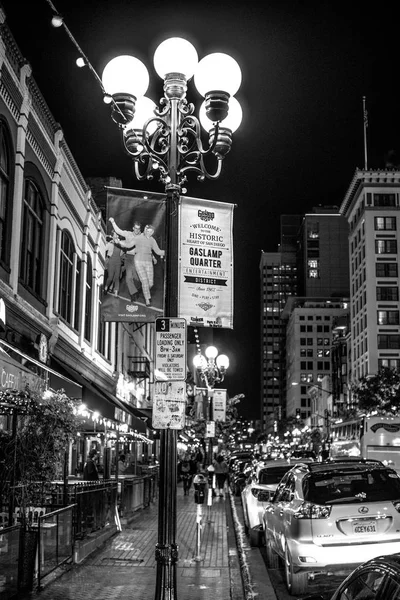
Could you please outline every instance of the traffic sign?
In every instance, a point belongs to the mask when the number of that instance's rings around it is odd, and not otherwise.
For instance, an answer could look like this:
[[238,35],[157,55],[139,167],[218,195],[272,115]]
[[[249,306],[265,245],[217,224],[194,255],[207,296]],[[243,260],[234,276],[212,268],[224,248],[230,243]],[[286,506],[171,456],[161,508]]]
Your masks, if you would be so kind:
[[165,318],[161,317],[156,319],[156,344],[155,367],[155,379],[159,381],[185,381],[187,377],[187,339],[186,320],[182,318]]

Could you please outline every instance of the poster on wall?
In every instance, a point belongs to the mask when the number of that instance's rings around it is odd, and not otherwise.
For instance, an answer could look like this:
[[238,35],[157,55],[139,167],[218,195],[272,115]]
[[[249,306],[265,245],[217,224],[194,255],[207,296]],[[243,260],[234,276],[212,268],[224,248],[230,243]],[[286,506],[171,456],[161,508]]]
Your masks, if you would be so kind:
[[101,320],[106,321],[137,322],[152,322],[164,313],[164,284],[166,237],[165,216],[166,212],[165,195],[149,192],[107,187],[107,237],[103,294],[101,301]]
[[202,199],[183,197],[180,203],[179,250],[178,313],[181,318],[185,318],[188,324],[196,327],[233,328],[233,204],[224,203]]

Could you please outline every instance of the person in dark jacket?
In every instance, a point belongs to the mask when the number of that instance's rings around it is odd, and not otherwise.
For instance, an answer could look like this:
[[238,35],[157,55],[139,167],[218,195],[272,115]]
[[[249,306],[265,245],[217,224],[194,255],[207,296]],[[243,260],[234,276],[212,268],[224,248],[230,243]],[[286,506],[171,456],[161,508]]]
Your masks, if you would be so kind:
[[93,448],[89,453],[87,460],[84,466],[83,475],[84,480],[92,481],[99,480],[99,476],[95,460],[97,456],[97,451]]

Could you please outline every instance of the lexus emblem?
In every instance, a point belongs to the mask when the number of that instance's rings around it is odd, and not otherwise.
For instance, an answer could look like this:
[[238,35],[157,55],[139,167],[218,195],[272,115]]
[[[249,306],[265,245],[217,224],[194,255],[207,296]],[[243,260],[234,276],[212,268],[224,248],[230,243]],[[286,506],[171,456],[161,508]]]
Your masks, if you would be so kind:
[[361,506],[358,510],[359,513],[365,514],[369,512],[369,508],[366,506]]

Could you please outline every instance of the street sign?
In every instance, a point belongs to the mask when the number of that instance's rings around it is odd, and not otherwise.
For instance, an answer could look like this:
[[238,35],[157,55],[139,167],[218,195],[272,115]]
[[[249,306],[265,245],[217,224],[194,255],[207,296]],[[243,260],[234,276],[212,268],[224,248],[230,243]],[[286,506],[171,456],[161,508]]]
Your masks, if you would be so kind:
[[187,377],[187,339],[186,320],[182,318],[163,318],[161,317],[156,319],[156,344],[155,367],[155,379],[159,381],[185,381]]

